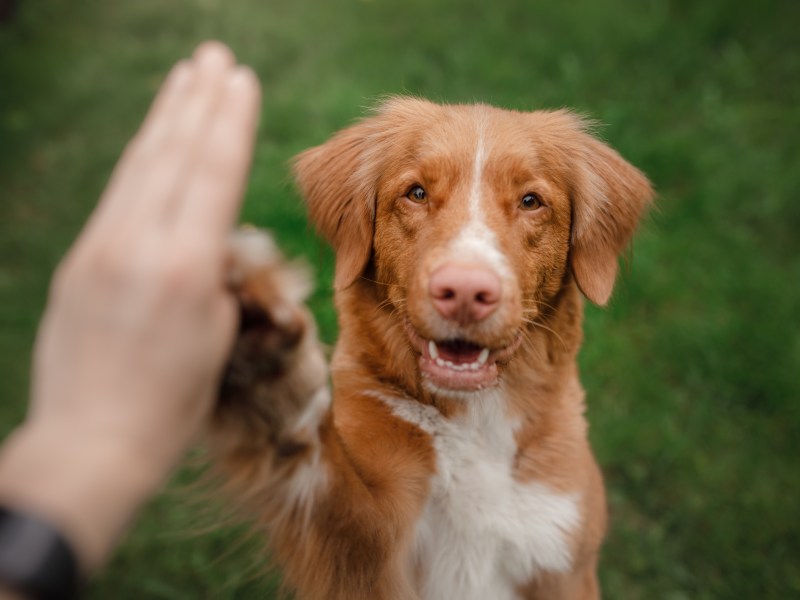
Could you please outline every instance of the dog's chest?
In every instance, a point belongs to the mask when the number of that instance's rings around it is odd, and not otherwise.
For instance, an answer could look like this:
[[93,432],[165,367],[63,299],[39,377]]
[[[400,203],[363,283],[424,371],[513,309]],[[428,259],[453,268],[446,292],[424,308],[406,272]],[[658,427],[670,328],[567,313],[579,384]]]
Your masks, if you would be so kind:
[[418,425],[432,435],[437,457],[437,472],[431,482],[430,496],[416,530],[414,545],[414,562],[422,576],[422,598],[457,598],[465,600],[491,598],[499,600],[515,598],[517,587],[529,581],[539,570],[564,571],[571,567],[569,535],[579,520],[577,496],[560,494],[537,482],[519,482],[513,478],[512,464],[516,450],[513,427],[501,409],[503,399],[490,396],[472,401],[467,413],[454,420],[444,419],[436,409],[409,400],[387,399],[396,415]]

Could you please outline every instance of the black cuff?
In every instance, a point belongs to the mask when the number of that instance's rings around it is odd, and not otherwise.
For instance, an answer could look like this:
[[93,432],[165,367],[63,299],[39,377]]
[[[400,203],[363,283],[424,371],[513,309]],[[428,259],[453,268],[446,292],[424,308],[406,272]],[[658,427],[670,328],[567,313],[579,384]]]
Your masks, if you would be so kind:
[[38,518],[24,513],[0,507],[0,584],[32,600],[71,600],[77,597],[80,579],[78,565],[74,552],[63,536],[50,525]]

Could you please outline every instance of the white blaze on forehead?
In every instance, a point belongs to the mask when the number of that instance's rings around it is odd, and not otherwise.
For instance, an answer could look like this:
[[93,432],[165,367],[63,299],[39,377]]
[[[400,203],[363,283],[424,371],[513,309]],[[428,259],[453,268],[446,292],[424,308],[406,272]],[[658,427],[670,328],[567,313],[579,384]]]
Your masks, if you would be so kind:
[[478,260],[485,263],[496,271],[500,276],[509,276],[510,272],[507,261],[500,249],[495,232],[486,223],[486,207],[483,178],[488,149],[485,139],[483,120],[477,119],[478,134],[473,162],[467,207],[467,218],[462,228],[448,246],[447,257],[455,259]]
[[471,220],[481,216],[481,192],[486,151],[483,128],[483,124],[479,121],[478,126],[479,129],[473,166],[469,200],[469,212]]

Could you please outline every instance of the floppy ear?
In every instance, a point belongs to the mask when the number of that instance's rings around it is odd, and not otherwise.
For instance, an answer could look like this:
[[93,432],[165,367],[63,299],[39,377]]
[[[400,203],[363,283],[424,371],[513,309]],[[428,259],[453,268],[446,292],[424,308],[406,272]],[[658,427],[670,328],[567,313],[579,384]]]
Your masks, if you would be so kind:
[[580,289],[587,298],[598,305],[605,305],[611,296],[618,267],[618,256],[629,242],[644,208],[652,201],[653,193],[649,180],[637,169],[627,162],[613,149],[584,132],[578,148],[579,155],[573,177],[573,212],[571,266],[574,277]]
[[335,289],[343,289],[349,286],[360,276],[371,256],[375,205],[375,186],[365,166],[364,156],[367,144],[368,126],[363,122],[341,131],[324,144],[307,150],[296,156],[293,161],[293,171],[300,190],[308,205],[309,215],[317,230],[331,245],[336,252]]

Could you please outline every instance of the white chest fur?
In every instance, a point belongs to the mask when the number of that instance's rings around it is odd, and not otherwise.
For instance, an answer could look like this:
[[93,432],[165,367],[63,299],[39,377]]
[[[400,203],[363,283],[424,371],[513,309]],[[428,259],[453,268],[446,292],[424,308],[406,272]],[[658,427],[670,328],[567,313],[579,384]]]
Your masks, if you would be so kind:
[[515,481],[511,471],[516,448],[513,425],[505,414],[503,400],[498,392],[469,400],[466,413],[452,420],[444,418],[436,409],[411,400],[381,396],[397,416],[418,425],[432,436],[437,456],[437,472],[431,482],[431,495],[417,528],[414,549],[415,563],[421,566],[423,574],[422,597],[426,599],[503,600],[516,598],[516,587],[528,581],[538,570],[563,571],[570,569],[572,560],[568,540],[569,532],[579,524],[578,494],[559,494],[540,483]]

